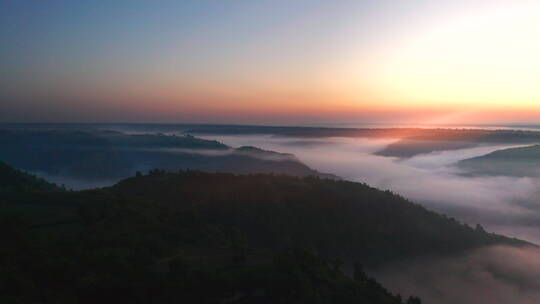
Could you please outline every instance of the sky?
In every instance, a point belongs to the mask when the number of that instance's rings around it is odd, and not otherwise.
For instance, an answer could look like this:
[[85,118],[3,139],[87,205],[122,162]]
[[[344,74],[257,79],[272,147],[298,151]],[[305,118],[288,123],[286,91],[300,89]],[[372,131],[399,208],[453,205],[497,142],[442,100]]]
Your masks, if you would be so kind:
[[207,1],[203,0],[163,1],[2,0],[0,8],[0,122],[131,122],[289,124],[330,123],[407,123],[419,124],[533,122],[540,120],[540,20],[540,1],[443,1],[385,1],[311,0]]

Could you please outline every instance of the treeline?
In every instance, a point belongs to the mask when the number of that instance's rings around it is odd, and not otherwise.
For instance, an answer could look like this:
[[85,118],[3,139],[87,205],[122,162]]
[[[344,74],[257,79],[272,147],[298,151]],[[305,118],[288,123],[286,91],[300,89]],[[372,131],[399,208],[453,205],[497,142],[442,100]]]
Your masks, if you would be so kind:
[[[521,245],[525,243],[473,229],[456,221],[429,211],[389,192],[383,192],[362,184],[309,177],[303,178],[269,175],[212,174],[192,171],[175,173],[153,170],[148,174],[130,178],[110,188],[76,192],[72,191],[0,187],[1,220],[0,235],[4,243],[0,250],[0,298],[6,303],[307,303],[329,303],[418,304],[420,299],[393,295],[364,273],[362,266],[371,267],[393,260],[415,256],[451,254],[475,247],[498,243]],[[352,278],[344,274],[345,269],[351,269]]]
[[272,248],[283,248],[299,244],[316,249],[319,253],[329,256],[338,256],[346,260],[358,257],[372,266],[392,259],[423,254],[451,254],[457,251],[496,243],[523,244],[519,241],[477,230],[454,219],[430,211],[388,191],[382,191],[360,183],[309,177],[304,178],[270,175],[236,175],[224,173],[212,174],[197,172],[168,173],[157,170],[145,176],[125,180],[108,190],[131,200],[150,201],[161,210],[195,213],[200,219],[219,227],[232,227],[242,232],[251,245]]
[[49,130],[33,129],[0,129],[0,159],[19,169],[39,173],[71,182],[73,187],[86,182],[109,182],[110,184],[133,175],[137,171],[147,171],[154,168],[176,171],[180,169],[193,169],[211,172],[259,173],[278,173],[302,176],[322,174],[310,168],[291,155],[248,147],[235,149],[217,141],[198,138],[188,135],[179,136],[158,134],[126,134],[114,131],[58,129]]

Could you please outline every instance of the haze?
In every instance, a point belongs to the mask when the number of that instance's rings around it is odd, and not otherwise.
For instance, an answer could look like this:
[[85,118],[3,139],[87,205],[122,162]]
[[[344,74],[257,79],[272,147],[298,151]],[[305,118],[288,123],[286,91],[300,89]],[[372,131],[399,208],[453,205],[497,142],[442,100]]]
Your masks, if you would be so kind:
[[0,266],[7,279],[0,281],[0,302],[12,303],[150,303],[280,303],[467,304],[531,304],[540,302],[540,38],[540,0],[451,0],[212,0],[94,0],[0,0],[0,230],[4,244]]

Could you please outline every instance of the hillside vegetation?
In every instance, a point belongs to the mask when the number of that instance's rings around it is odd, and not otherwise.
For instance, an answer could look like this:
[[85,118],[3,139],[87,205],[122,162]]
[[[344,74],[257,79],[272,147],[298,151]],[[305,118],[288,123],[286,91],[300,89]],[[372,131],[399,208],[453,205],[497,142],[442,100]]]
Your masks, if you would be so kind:
[[540,177],[540,145],[533,145],[531,146],[505,149],[500,150],[481,156],[460,161],[457,165],[460,168],[465,170],[467,175],[481,175],[504,176],[527,177]]
[[60,190],[57,186],[33,175],[22,172],[13,168],[5,163],[0,162],[0,191],[15,190],[23,191],[27,190],[40,191],[38,190],[47,191]]
[[[523,242],[473,229],[454,220],[427,210],[389,192],[380,191],[363,184],[310,177],[301,178],[288,176],[213,174],[192,171],[175,173],[154,170],[147,174],[127,179],[110,188],[82,191],[5,190],[0,198],[3,214],[0,221],[3,246],[1,250],[0,268],[4,275],[0,280],[0,293],[7,302],[16,303],[124,303],[290,303],[404,303],[400,296],[393,295],[364,273],[362,266],[373,267],[392,260],[429,255],[450,255],[465,250],[492,244],[527,245]],[[345,268],[354,269],[352,278],[342,273]],[[419,299],[412,297],[406,303],[419,303]]]
[[115,131],[58,129],[0,129],[0,159],[17,168],[39,174],[76,188],[86,188],[78,185],[93,182],[103,182],[100,184],[111,185],[120,180],[133,175],[138,171],[144,172],[156,168],[175,171],[182,169],[192,169],[213,172],[256,173],[278,173],[299,176],[317,175],[331,177],[310,168],[301,162],[293,155],[263,150],[252,147],[233,148],[216,141],[197,138],[189,135],[180,136],[157,134],[127,134]]

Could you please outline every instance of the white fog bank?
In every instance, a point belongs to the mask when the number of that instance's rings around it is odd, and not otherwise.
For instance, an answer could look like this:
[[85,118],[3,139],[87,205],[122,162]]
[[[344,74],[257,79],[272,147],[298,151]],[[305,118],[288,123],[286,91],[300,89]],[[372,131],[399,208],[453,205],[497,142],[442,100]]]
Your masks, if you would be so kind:
[[415,156],[407,159],[401,159],[372,155],[397,139],[327,138],[297,138],[262,135],[242,136],[217,136],[203,136],[203,138],[217,140],[234,147],[250,145],[269,150],[295,154],[300,160],[316,170],[337,175],[345,179],[367,183],[378,188],[391,190],[411,200],[422,204],[430,209],[448,214],[472,225],[480,223],[488,230],[523,239],[540,244],[540,233],[535,233],[534,228],[540,231],[540,180],[535,178],[497,177],[469,177],[461,175],[459,169],[453,166],[458,161],[469,158],[484,155],[497,150],[515,147],[517,145],[505,145],[483,146],[458,150],[434,152]]

